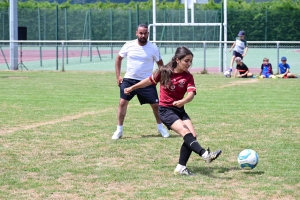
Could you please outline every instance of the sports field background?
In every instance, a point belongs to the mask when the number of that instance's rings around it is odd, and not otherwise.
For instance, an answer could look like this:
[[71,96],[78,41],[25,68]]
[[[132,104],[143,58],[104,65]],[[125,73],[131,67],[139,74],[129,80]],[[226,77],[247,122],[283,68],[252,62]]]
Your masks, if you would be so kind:
[[[72,45],[65,47],[64,56],[64,60],[62,58],[62,47],[54,45],[52,46],[37,46],[23,45],[22,50],[22,61],[28,70],[62,70],[62,63],[64,62],[64,70],[77,70],[110,71],[114,71],[114,67],[115,59],[122,45],[114,45],[110,47],[82,44],[80,46]],[[299,45],[288,45],[281,47],[278,49],[273,45],[250,46],[247,54],[244,59],[244,63],[248,66],[253,73],[258,73],[264,57],[268,57],[273,67],[274,73],[277,73],[277,67],[281,57],[286,56],[288,60],[287,63],[290,64],[292,73],[296,74],[300,74],[300,63],[298,62],[300,54],[300,46]],[[205,69],[210,73],[216,73],[220,72],[220,54],[218,46],[207,47],[205,51],[201,44],[176,44],[178,45],[166,46],[160,46],[161,55],[165,63],[169,62],[175,51],[177,46],[183,45],[188,46],[194,54],[193,67],[192,67],[195,72],[199,72]],[[9,46],[1,46],[2,50],[0,53],[0,70],[7,70],[9,67]],[[229,43],[227,53],[227,68],[229,67],[232,54],[229,50],[231,43]],[[125,63],[124,61],[122,70],[125,70]],[[4,55],[8,64],[5,63]],[[25,69],[20,67],[20,70],[27,70]],[[222,69],[226,69],[224,65]],[[20,54],[19,56],[19,63],[20,61]]]

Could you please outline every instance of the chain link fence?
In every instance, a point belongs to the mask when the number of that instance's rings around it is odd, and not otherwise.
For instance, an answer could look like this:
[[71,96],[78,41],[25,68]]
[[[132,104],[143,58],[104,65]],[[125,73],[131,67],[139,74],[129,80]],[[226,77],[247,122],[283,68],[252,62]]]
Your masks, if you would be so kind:
[[[122,46],[127,41],[89,41],[83,40],[81,41],[44,41],[42,44],[41,41],[27,41],[21,44],[16,41],[18,43],[19,55],[18,61],[19,63],[19,70],[86,70],[109,71],[114,71],[115,58]],[[233,54],[229,52],[229,48],[224,49],[224,42],[202,41],[157,41],[157,45],[160,49],[162,57],[165,63],[169,61],[174,54],[177,47],[184,45],[191,49],[194,54],[193,67],[193,71],[200,72],[205,70],[209,73],[219,73],[228,68]],[[265,42],[249,41],[249,49],[247,54],[244,58],[244,62],[250,69],[253,73],[258,74],[264,57],[269,58],[270,62],[273,66],[274,73],[278,72],[278,64],[282,56],[287,57],[287,62],[291,67],[291,73],[300,74],[300,65],[299,61],[300,51],[300,42]],[[10,69],[9,63],[10,57],[10,45],[9,41],[0,41],[0,70],[6,70]],[[127,67],[124,60],[123,65],[123,71]],[[231,46],[233,42],[228,42],[227,47]],[[226,64],[223,63],[226,57]]]

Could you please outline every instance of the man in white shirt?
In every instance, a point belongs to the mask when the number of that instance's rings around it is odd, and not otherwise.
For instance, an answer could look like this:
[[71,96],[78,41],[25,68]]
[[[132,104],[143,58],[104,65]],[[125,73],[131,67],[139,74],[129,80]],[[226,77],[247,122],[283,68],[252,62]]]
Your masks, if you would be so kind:
[[[112,137],[113,140],[120,139],[123,135],[123,124],[126,114],[129,101],[137,94],[140,104],[144,104],[148,103],[152,108],[154,115],[156,119],[158,132],[164,137],[169,137],[169,133],[167,131],[163,126],[158,113],[158,96],[156,88],[154,85],[139,89],[133,92],[129,95],[124,94],[124,89],[129,87],[135,84],[148,77],[152,74],[153,70],[154,62],[156,62],[158,66],[162,66],[163,64],[158,47],[147,40],[149,34],[147,25],[143,24],[138,25],[136,33],[137,39],[127,42],[123,46],[119,52],[115,62],[115,67],[116,73],[117,83],[120,88],[120,100],[118,108],[118,121],[117,128]],[[121,64],[124,57],[128,58],[127,59],[127,65],[126,72],[124,78],[124,80],[120,74],[121,72]]]

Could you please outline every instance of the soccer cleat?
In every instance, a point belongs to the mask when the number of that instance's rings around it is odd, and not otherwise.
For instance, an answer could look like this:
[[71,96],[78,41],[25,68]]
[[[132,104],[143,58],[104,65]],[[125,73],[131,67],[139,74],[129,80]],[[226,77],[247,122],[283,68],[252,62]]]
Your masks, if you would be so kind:
[[218,150],[214,152],[210,152],[210,149],[209,148],[207,149],[208,153],[207,157],[205,159],[206,162],[209,163],[210,163],[219,157],[219,155],[223,152],[220,150]]
[[119,139],[123,136],[123,132],[118,130],[116,130],[113,135],[112,138],[114,140],[118,140]]
[[159,129],[158,128],[158,132],[163,136],[161,137],[165,138],[169,137],[169,134],[167,130],[163,127]]
[[187,168],[185,168],[179,171],[176,171],[176,168],[174,171],[174,175],[181,175],[194,176],[194,174]]

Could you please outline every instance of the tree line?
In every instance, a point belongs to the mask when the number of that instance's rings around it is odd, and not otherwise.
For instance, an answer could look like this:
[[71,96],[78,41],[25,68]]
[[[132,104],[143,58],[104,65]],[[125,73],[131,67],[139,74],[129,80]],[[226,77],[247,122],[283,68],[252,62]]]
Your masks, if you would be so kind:
[[[107,40],[114,39],[128,39],[133,38],[137,23],[142,22],[152,23],[152,0],[145,2],[136,2],[132,1],[127,4],[123,3],[101,2],[81,4],[73,4],[68,0],[63,3],[51,2],[46,1],[40,2],[32,0],[18,2],[19,21],[25,26],[32,26],[28,30],[33,33],[28,35],[35,35],[38,29],[42,29],[41,32],[53,33],[57,32],[61,35],[57,39],[65,39],[66,31],[70,39],[83,39],[83,34],[88,34],[93,37],[89,39]],[[269,2],[249,3],[242,0],[228,0],[227,4],[228,30],[228,40],[234,40],[239,30],[245,30],[247,40],[264,41],[300,41],[300,0],[277,0]],[[166,1],[156,1],[157,13],[157,17],[160,22],[174,22],[181,17],[183,22],[184,5],[177,0],[172,2]],[[205,22],[223,22],[223,4],[209,0],[208,4],[195,4],[195,16],[202,20],[201,16],[205,13]],[[8,16],[7,18],[9,4],[9,0],[0,0],[0,17],[4,19],[0,21],[1,27],[8,31]],[[199,30],[195,29],[191,37],[184,38],[184,40],[203,40],[193,35],[212,34],[216,29]],[[171,27],[161,30],[163,37],[171,37]],[[215,12],[214,19],[207,19],[206,13]],[[180,35],[182,31],[191,31],[184,28],[179,30],[175,28],[175,33]],[[37,10],[41,11],[39,15],[41,21],[38,28],[37,20]],[[62,19],[67,16],[68,18],[68,28],[64,27],[66,23]],[[43,19],[47,20],[47,24],[43,24]],[[49,36],[44,39],[56,39]],[[87,15],[88,10],[91,14]],[[58,22],[54,21],[58,18]],[[36,35],[35,39],[39,39]],[[130,22],[127,21],[130,17]]]

